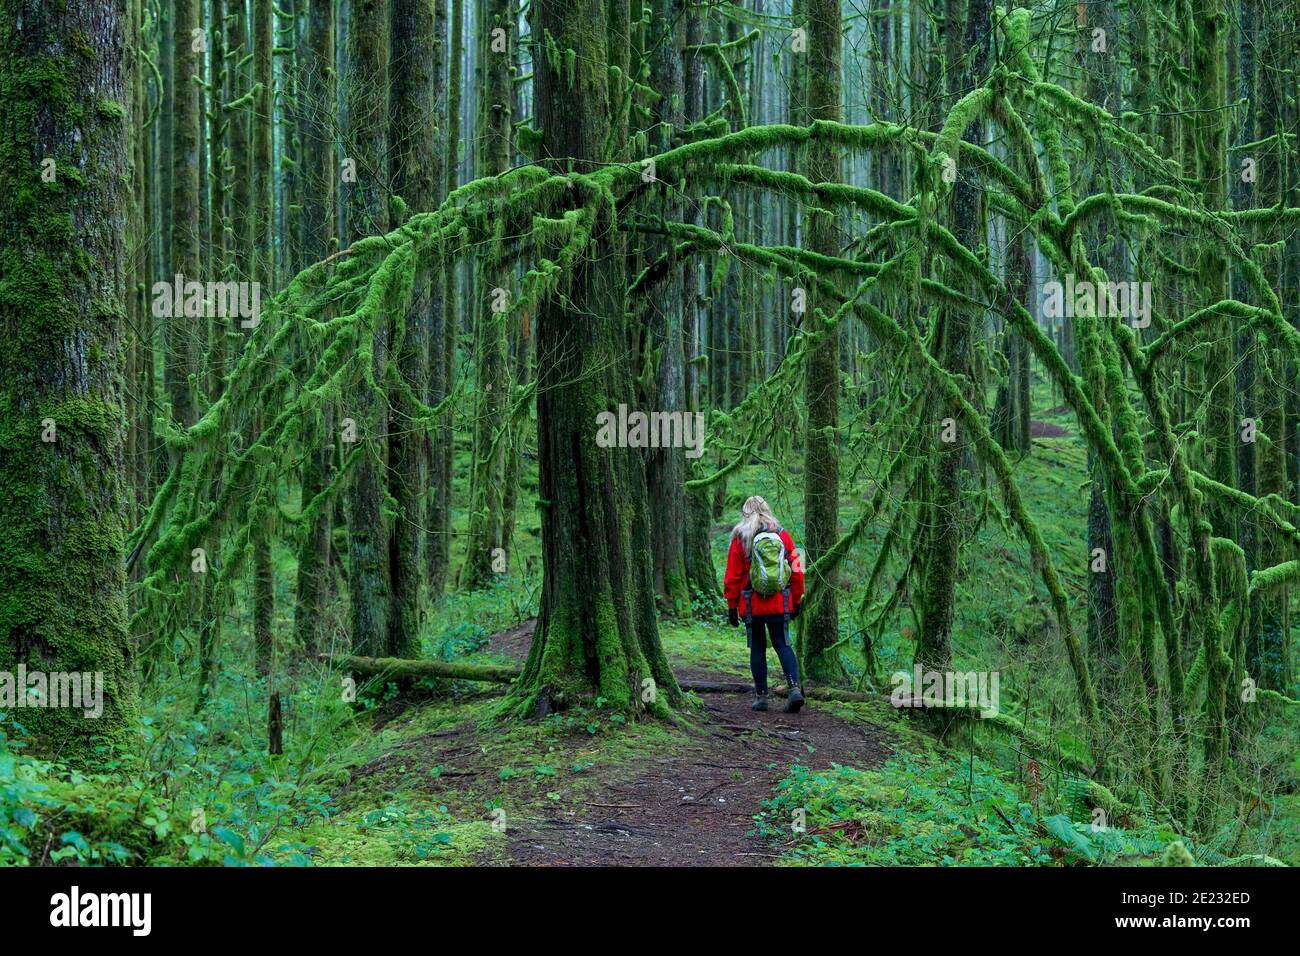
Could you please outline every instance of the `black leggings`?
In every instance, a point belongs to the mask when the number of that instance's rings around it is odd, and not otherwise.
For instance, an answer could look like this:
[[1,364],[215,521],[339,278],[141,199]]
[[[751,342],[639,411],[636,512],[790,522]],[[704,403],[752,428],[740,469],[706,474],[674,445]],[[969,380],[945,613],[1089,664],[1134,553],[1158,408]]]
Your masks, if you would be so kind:
[[763,695],[767,690],[767,668],[766,645],[769,638],[777,654],[788,681],[798,683],[798,668],[796,658],[787,638],[787,623],[781,615],[770,616],[755,616],[752,620],[752,628],[749,635],[750,663],[756,692]]

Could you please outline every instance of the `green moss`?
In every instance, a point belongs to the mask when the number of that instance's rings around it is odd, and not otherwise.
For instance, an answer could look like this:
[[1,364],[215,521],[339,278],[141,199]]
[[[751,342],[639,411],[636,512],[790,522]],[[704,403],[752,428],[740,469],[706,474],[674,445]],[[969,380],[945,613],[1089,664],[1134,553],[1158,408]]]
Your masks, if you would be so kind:
[[116,100],[102,98],[98,102],[97,106],[99,114],[104,119],[115,122],[124,122],[127,118],[128,114],[124,105]]

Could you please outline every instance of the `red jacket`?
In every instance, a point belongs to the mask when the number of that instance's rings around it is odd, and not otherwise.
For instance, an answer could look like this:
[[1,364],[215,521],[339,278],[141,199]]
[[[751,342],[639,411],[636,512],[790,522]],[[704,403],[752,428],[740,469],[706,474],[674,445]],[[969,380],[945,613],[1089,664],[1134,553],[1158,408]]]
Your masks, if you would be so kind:
[[[729,608],[736,609],[743,620],[746,615],[742,593],[749,585],[749,572],[750,560],[739,539],[733,535],[730,545],[724,582],[724,591]],[[791,535],[783,529],[780,533],[792,571],[790,584],[792,609],[801,603],[804,592],[804,569]],[[765,596],[755,593],[750,594],[753,603],[752,612],[754,616],[771,615],[780,615],[784,613],[783,594]]]

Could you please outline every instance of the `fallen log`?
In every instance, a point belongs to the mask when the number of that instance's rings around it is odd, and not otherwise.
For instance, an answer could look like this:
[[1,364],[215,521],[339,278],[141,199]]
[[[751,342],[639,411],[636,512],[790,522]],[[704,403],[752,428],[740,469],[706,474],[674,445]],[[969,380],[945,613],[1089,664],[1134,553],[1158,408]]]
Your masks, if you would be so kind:
[[515,665],[483,665],[420,659],[381,658],[347,655],[333,656],[321,655],[322,659],[330,661],[337,667],[363,676],[424,679],[430,678],[458,679],[502,683],[509,683],[519,676],[521,668]]
[[[887,695],[851,691],[830,687],[802,687],[805,698],[816,700],[829,700],[847,702],[872,702],[889,699]],[[684,690],[700,693],[728,693],[745,694],[754,692],[752,683],[702,680],[679,680],[679,686]],[[781,697],[788,697],[788,688],[783,685],[773,689],[772,693]]]
[[739,682],[703,680],[689,680],[679,679],[678,684],[682,690],[700,693],[732,693],[741,694],[751,692],[753,688],[751,684]]
[[[889,701],[888,695],[865,692],[857,692],[831,687],[800,687],[806,699],[816,699],[846,702],[868,702]],[[783,685],[775,688],[773,693],[781,697],[788,697],[789,692],[788,687]]]
[[[382,658],[348,655],[329,656],[322,653],[321,658],[344,670],[367,677],[410,678],[415,679],[437,678],[471,680],[501,683],[509,683],[519,676],[522,668],[508,664],[488,665],[420,659]],[[753,687],[749,682],[678,679],[681,690],[699,693],[722,693],[743,694],[752,693]],[[857,702],[880,700],[881,696],[832,688],[804,688],[805,697],[818,699]],[[788,696],[786,687],[777,687],[773,692],[779,696]]]

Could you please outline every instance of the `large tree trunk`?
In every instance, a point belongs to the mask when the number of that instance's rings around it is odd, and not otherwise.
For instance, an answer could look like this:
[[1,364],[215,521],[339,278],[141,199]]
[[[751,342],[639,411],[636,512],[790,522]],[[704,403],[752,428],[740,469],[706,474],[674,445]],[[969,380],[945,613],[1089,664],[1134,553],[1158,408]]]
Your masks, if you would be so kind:
[[[149,292],[151,286],[153,211],[151,182],[153,167],[152,131],[142,128],[140,117],[148,115],[149,107],[143,69],[133,71],[132,100],[134,138],[132,179],[133,187],[132,216],[128,225],[130,233],[129,314],[133,331],[132,354],[128,362],[128,409],[127,450],[128,473],[137,506],[144,507],[151,498],[154,487],[155,444],[153,425],[155,415],[153,321]],[[143,0],[130,0],[132,15],[132,55],[137,63],[145,45]],[[133,519],[139,519],[137,510],[132,512]]]
[[[438,425],[433,454],[434,460],[433,493],[430,504],[429,575],[430,594],[435,597],[442,595],[450,575],[450,551],[452,496],[452,466],[454,447],[453,418],[449,410]],[[445,163],[446,193],[454,191],[459,183],[459,156],[463,39],[463,0],[448,0],[450,7],[450,46],[447,62],[449,80],[446,89],[446,134],[442,147]],[[451,390],[457,331],[457,273],[454,259],[449,258],[443,271],[442,320],[441,338],[435,337],[431,350],[432,361],[440,364],[440,368],[431,374],[431,384],[441,381],[441,397]]]
[[[300,147],[303,199],[303,261],[309,264],[325,258],[330,252],[335,229],[334,204],[335,173],[334,146],[330,125],[335,99],[335,22],[334,0],[311,0],[301,63]],[[320,645],[325,607],[330,593],[330,509],[321,506],[304,533],[298,556],[295,633],[300,648],[313,655]],[[327,409],[307,438],[311,445],[302,468],[301,494],[304,507],[326,487],[332,473],[333,415]]]
[[[345,159],[354,162],[355,181],[345,178],[345,204],[348,236],[353,243],[366,236],[388,231],[388,199],[384,179],[388,155],[389,0],[362,0],[351,5],[347,32],[345,109],[347,120]],[[358,441],[365,444],[354,463],[347,518],[349,547],[348,583],[351,601],[352,647],[357,654],[376,656],[384,654],[388,637],[389,581],[388,535],[381,506],[385,493],[380,468],[386,460],[386,439],[389,429],[385,403],[358,368],[355,388],[338,416],[355,420]],[[373,334],[372,369],[376,384],[381,382],[387,360],[388,330],[382,315]]]
[[[200,141],[202,136],[201,90],[194,78],[201,75],[200,56],[196,50],[193,32],[199,28],[199,0],[175,0],[172,6],[174,39],[172,83],[174,108],[172,127],[169,234],[170,240],[167,281],[202,281],[206,279],[201,257],[199,208],[201,201]],[[204,320],[173,314],[166,321],[165,384],[174,419],[185,427],[194,424],[196,417],[195,384],[190,378],[198,373],[197,325]]]
[[[1198,81],[1198,113],[1193,122],[1199,172],[1205,191],[1205,207],[1214,213],[1226,208],[1227,117],[1226,56],[1227,16],[1223,0],[1194,0],[1196,44],[1193,53],[1193,65]],[[1231,419],[1233,409],[1229,346],[1217,331],[1205,366],[1210,399],[1207,408],[1208,472],[1215,479],[1231,486],[1234,477],[1237,431]],[[1202,733],[1206,779],[1218,782],[1227,753],[1226,709],[1232,675],[1219,627],[1206,627],[1203,633],[1208,675]],[[1207,243],[1203,249],[1200,270],[1202,301],[1213,304],[1227,295],[1227,263],[1222,248],[1215,243]],[[1203,833],[1210,833],[1219,814],[1216,787],[1203,792],[1198,810],[1198,823]],[[1207,516],[1219,536],[1230,537],[1231,517],[1213,497],[1207,501]],[[1208,576],[1199,583],[1205,600],[1212,596],[1214,588]]]
[[0,191],[0,477],[0,654],[0,670],[13,674],[21,664],[31,672],[102,674],[103,712],[91,720],[81,705],[25,709],[21,718],[44,752],[82,763],[94,757],[93,738],[129,744],[136,722],[135,684],[127,626],[123,543],[126,497],[123,451],[124,392],[122,342],[125,307],[126,248],[122,229],[132,196],[128,176],[131,71],[125,2],[38,4],[7,1],[0,37],[0,152],[7,183]]
[[[963,465],[970,448],[959,429],[957,441],[940,443],[936,457],[924,569],[921,624],[915,656],[916,663],[928,670],[945,671],[951,659],[958,562],[961,543],[961,478]],[[953,199],[954,235],[968,249],[977,249],[984,240],[985,224],[981,192],[974,177],[963,171],[955,183]],[[967,89],[982,81],[987,70],[991,12],[991,0],[970,0],[962,48],[970,57],[961,75]],[[980,331],[972,317],[961,310],[951,309],[942,317],[941,356],[945,369],[959,375],[969,375],[972,341]],[[965,140],[981,143],[983,123],[976,123],[965,132]],[[957,419],[956,409],[949,405],[941,405],[941,417]],[[947,22],[948,30],[957,30],[957,23]],[[951,17],[955,5],[950,2],[947,8]],[[974,395],[970,396],[978,405],[983,403]]]
[[[539,368],[538,409],[540,484],[544,578],[539,621],[523,676],[514,694],[519,715],[542,715],[589,695],[600,695],[614,711],[631,712],[645,708],[661,714],[679,691],[660,644],[653,602],[644,476],[638,449],[600,447],[596,443],[597,415],[630,400],[633,388],[625,361],[624,277],[621,259],[598,247],[575,264],[563,283],[564,296],[550,295],[538,312],[538,354],[548,358]],[[544,132],[545,162],[557,172],[587,172],[602,159],[609,130],[606,15],[604,0],[578,0],[572,3],[533,6],[532,36],[552,38],[559,50],[573,50],[572,82],[566,74],[563,58],[539,57],[535,63],[535,125]],[[607,244],[614,224],[603,220],[591,230],[598,244]]]
[[[500,258],[501,250],[489,246],[479,259],[479,301],[474,301],[476,382],[469,534],[458,586],[464,588],[481,588],[490,584],[496,559],[504,556],[504,491],[510,428],[510,375],[505,304],[511,297],[511,265]],[[512,0],[491,0],[483,6],[487,21],[480,25],[478,50],[480,82],[478,112],[477,175],[484,178],[499,175],[509,167],[512,102],[511,65],[516,30]]]
[[[1248,416],[1257,417],[1268,440],[1258,453],[1258,488],[1265,494],[1287,496],[1286,459],[1296,448],[1297,432],[1286,429],[1286,405],[1292,390],[1276,388],[1276,384],[1287,381],[1288,364],[1279,350],[1267,349],[1259,365],[1261,374],[1269,385],[1256,387],[1256,406]],[[1252,620],[1255,625],[1247,636],[1246,665],[1263,687],[1282,691],[1291,672],[1287,652],[1291,588],[1281,587],[1276,594],[1253,594]],[[1260,86],[1256,128],[1244,142],[1273,139],[1279,131],[1283,81],[1275,70],[1260,66],[1253,84]],[[1263,207],[1277,205],[1282,201],[1281,151],[1275,141],[1261,162],[1257,197],[1243,204]],[[1287,560],[1288,552],[1276,531],[1252,516],[1250,520],[1259,525],[1259,567],[1270,566]],[[1277,39],[1277,11],[1264,15],[1260,39],[1249,35],[1245,28],[1249,0],[1242,0],[1243,48],[1251,44],[1261,43],[1260,49],[1271,49],[1270,42]],[[1282,288],[1281,255],[1274,251],[1264,260],[1268,276],[1276,288]],[[1257,102],[1252,86],[1250,103]]]
[[[434,72],[436,58],[433,4],[425,0],[393,0],[390,76],[391,183],[393,192],[402,197],[413,212],[431,209],[441,184],[436,184],[434,117],[429,115],[440,78]],[[424,536],[423,506],[426,486],[424,438],[408,422],[415,410],[401,392],[396,391],[389,397],[394,424],[389,436],[390,491],[397,506],[390,534],[390,602],[387,646],[391,654],[413,657],[418,650],[422,540]],[[405,323],[405,337],[396,355],[397,370],[417,398],[426,396],[431,327],[430,270],[418,270]]]
[[[208,229],[209,274],[213,279],[226,278],[227,261],[225,188],[227,180],[225,136],[227,117],[224,112],[224,79],[226,68],[225,41],[225,0],[211,0],[211,19],[208,30],[209,58],[207,101],[208,153],[208,182],[211,196]],[[216,316],[208,330],[208,349],[205,387],[211,400],[218,398],[227,368],[228,334],[231,330],[229,320]]]
[[[838,540],[839,488],[839,453],[838,430],[840,367],[839,329],[830,330],[808,353],[805,388],[808,417],[805,443],[804,564],[808,569]],[[807,0],[808,24],[808,60],[807,71],[809,120],[839,121],[841,117],[841,76],[842,26],[839,0]],[[810,607],[799,623],[799,650],[808,678],[826,683],[842,677],[842,666],[831,647],[838,642],[838,599],[836,581],[830,576],[809,576]],[[832,256],[839,255],[840,238],[837,223],[831,215],[819,212],[809,216],[807,246],[814,252]],[[813,182],[837,182],[841,177],[839,149],[829,144],[815,143],[808,150],[808,174]],[[834,306],[826,302],[820,306],[827,316]]]
[[[686,477],[685,448],[668,446],[650,450],[647,457],[647,479],[652,520],[655,592],[677,614],[690,610],[685,557],[687,520],[684,484]],[[679,263],[670,262],[662,284],[647,299],[650,350],[658,360],[653,386],[653,411],[687,413],[683,332],[683,277]],[[683,108],[685,95],[682,32],[685,25],[681,0],[657,0],[651,23],[654,33],[648,44],[651,51],[651,85],[658,95],[651,118],[660,125],[653,146],[658,153],[671,149],[674,131],[685,126]],[[684,212],[677,183],[664,187],[655,206],[670,221],[681,221]],[[672,240],[650,247],[651,258],[670,252]]]
[[[1123,663],[1121,656],[1120,625],[1115,582],[1119,570],[1105,480],[1099,463],[1090,454],[1089,461],[1092,476],[1087,523],[1090,572],[1088,578],[1088,639],[1102,705],[1116,706]],[[1090,31],[1081,31],[1079,40],[1081,72],[1086,79],[1084,92],[1090,101],[1112,114],[1119,115],[1123,107],[1117,60],[1118,49],[1091,53]],[[1106,229],[1099,224],[1090,237],[1098,252],[1100,263],[1112,281],[1128,281],[1129,268],[1122,244],[1116,239],[1107,242]],[[1118,18],[1113,0],[1100,0],[1087,11],[1089,27],[1102,30],[1108,42],[1119,37]],[[1124,183],[1117,180],[1119,174],[1099,158],[1093,160],[1088,171],[1090,193],[1123,189]],[[1104,571],[1093,568],[1098,550],[1104,557]],[[1111,400],[1104,392],[1093,399],[1100,405],[1109,405]]]
[[[688,585],[692,593],[705,599],[718,597],[717,572],[713,565],[710,543],[712,513],[708,488],[687,491],[686,498],[685,560]],[[682,296],[686,406],[691,413],[704,412],[703,390],[700,373],[702,355],[699,257],[687,256],[682,265]],[[683,92],[683,122],[689,125],[704,118],[705,62],[697,47],[704,42],[704,17],[700,4],[687,3],[686,11]],[[685,221],[697,225],[701,224],[698,206],[692,202],[683,210]]]

